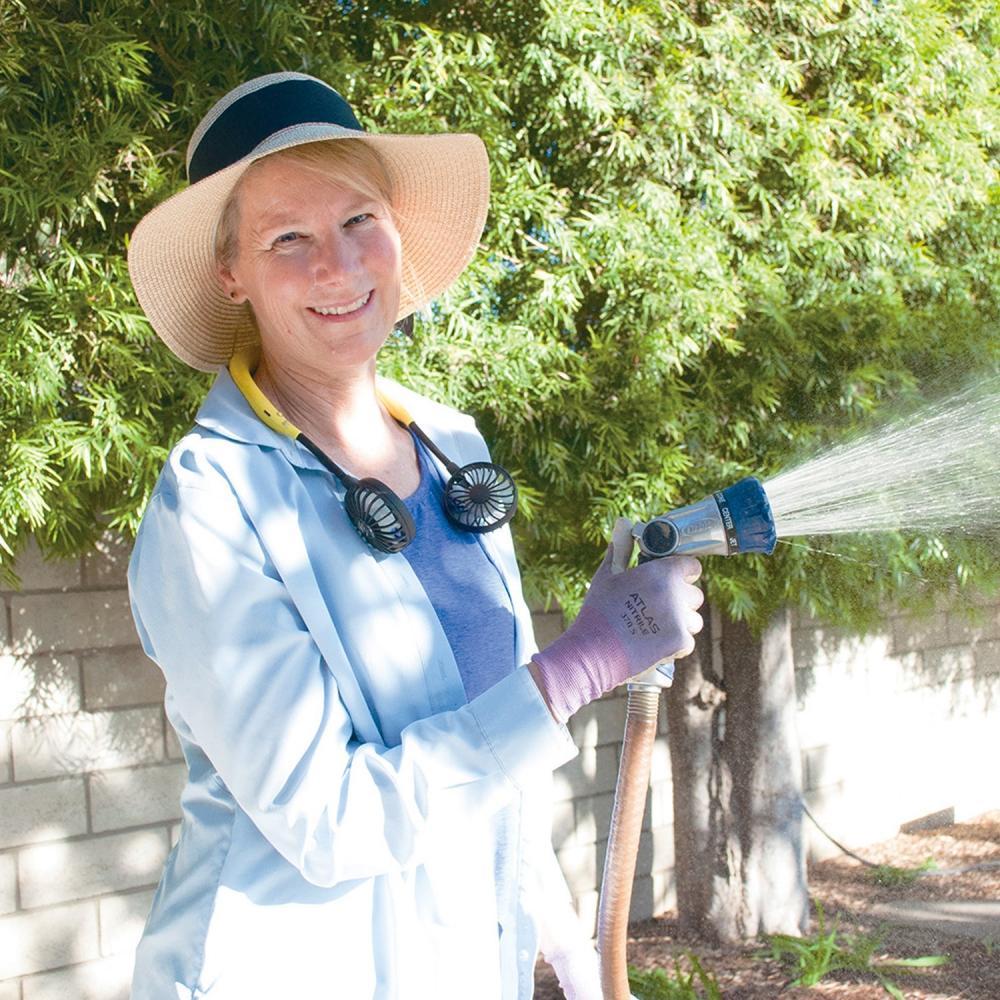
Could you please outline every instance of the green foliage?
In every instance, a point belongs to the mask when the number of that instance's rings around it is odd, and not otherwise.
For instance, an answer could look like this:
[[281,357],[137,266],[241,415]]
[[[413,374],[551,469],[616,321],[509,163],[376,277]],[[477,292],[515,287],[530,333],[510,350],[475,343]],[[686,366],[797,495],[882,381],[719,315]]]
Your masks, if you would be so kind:
[[640,970],[630,966],[628,972],[629,987],[637,1000],[722,1000],[723,995],[715,976],[704,969],[696,955],[689,952],[686,957],[691,971],[685,972],[679,960],[675,960],[673,975],[664,969]]
[[876,866],[866,871],[866,876],[877,885],[890,888],[905,887],[911,885],[923,874],[936,868],[933,858],[928,858],[919,866],[915,868],[902,868],[886,864]]
[[[9,0],[0,13],[0,426],[0,569],[30,532],[50,551],[80,551],[105,524],[132,531],[167,449],[189,423],[208,382],[174,360],[151,333],[133,300],[124,265],[126,237],[142,213],[183,184],[184,149],[196,121],[218,95],[247,76],[283,68],[306,70],[339,87],[367,126],[387,131],[454,129],[479,133],[489,147],[494,197],[481,251],[459,283],[381,356],[384,371],[474,412],[500,460],[516,474],[525,503],[515,527],[529,591],[575,607],[616,516],[649,517],[750,473],[768,475],[941,379],[997,366],[1000,355],[1000,285],[997,280],[1000,11],[988,0],[958,5],[931,1],[682,3],[555,0],[320,2],[316,0],[183,0],[152,4],[131,0]],[[982,543],[887,536],[819,545],[826,555],[784,545],[773,558],[717,561],[710,568],[709,593],[733,614],[758,621],[789,600],[837,620],[873,621],[882,602],[959,582],[987,583],[996,558]]]
[[842,933],[836,922],[828,929],[821,904],[817,901],[817,929],[811,936],[769,935],[768,940],[770,948],[766,955],[785,964],[794,977],[790,986],[812,986],[835,971],[863,972],[873,975],[887,992],[897,1000],[904,1000],[902,992],[888,976],[886,970],[894,973],[916,968],[927,968],[946,964],[948,960],[946,956],[923,956],[911,959],[897,959],[877,955],[883,941],[878,935]]

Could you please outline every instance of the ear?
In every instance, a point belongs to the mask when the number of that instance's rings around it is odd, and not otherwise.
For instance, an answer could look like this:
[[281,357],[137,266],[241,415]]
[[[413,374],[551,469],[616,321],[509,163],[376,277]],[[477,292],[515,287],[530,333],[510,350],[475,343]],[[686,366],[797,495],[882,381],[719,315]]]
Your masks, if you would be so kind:
[[241,284],[238,279],[233,273],[230,267],[226,265],[219,264],[217,268],[217,276],[221,287],[224,293],[232,300],[234,304],[241,304],[247,302],[247,296]]

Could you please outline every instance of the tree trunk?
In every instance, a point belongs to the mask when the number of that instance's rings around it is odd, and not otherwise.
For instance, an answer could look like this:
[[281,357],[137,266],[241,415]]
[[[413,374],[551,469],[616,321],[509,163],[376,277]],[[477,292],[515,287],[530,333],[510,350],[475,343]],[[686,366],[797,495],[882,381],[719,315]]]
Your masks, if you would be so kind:
[[808,927],[809,913],[802,828],[801,769],[796,724],[796,703],[788,612],[778,612],[757,639],[746,625],[706,611],[706,627],[692,656],[678,663],[674,685],[667,699],[669,743],[672,763],[678,912],[682,926],[702,935],[731,943],[770,933],[804,934]]

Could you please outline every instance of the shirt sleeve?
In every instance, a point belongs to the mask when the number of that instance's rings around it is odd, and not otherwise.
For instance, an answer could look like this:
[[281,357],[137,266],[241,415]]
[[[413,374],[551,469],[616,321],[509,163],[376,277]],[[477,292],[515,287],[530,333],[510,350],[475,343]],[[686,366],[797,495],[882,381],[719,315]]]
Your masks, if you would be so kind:
[[163,483],[147,509],[130,564],[129,583],[134,616],[143,646],[165,673],[171,702],[233,796],[266,838],[308,881],[324,886],[419,865],[437,831],[497,810],[541,768],[554,769],[577,753],[568,733],[553,720],[526,668],[521,667],[467,705],[411,723],[394,747],[358,740],[335,679],[231,488],[221,479],[210,488]]
[[566,880],[550,843],[547,847],[539,851],[536,861],[540,886],[538,922],[539,926],[539,948],[542,955],[555,970],[564,992],[578,1000],[602,1000],[599,959],[591,939],[575,909]]

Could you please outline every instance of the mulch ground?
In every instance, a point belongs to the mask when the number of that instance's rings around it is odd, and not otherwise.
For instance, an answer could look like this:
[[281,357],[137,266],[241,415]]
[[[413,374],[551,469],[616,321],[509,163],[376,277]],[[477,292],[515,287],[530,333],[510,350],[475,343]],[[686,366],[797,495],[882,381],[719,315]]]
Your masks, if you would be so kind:
[[[908,1000],[1000,1000],[1000,940],[969,938],[930,928],[885,923],[870,916],[872,906],[895,901],[952,900],[1000,901],[1000,868],[994,867],[954,874],[928,875],[902,886],[879,885],[871,878],[871,870],[846,856],[811,865],[809,875],[810,895],[823,906],[828,924],[837,919],[843,932],[878,933],[882,938],[879,956],[898,958],[945,954],[950,960],[945,966],[889,974]],[[840,1000],[885,1000],[889,996],[872,976],[859,973],[835,973],[812,988],[790,987],[788,971],[776,961],[759,957],[764,942],[721,947],[680,932],[675,914],[669,913],[630,926],[629,963],[642,969],[673,968],[675,958],[684,964],[687,954],[696,954],[704,968],[716,977],[725,1000],[795,1000],[833,998]],[[930,859],[939,870],[1000,861],[1000,810],[969,822],[903,835],[856,852],[872,862],[903,868],[918,868]],[[536,1000],[561,1000],[562,994],[549,967],[540,962],[536,972]]]

